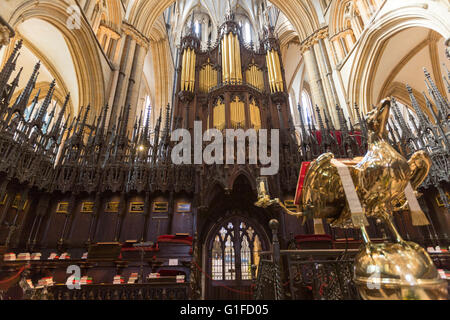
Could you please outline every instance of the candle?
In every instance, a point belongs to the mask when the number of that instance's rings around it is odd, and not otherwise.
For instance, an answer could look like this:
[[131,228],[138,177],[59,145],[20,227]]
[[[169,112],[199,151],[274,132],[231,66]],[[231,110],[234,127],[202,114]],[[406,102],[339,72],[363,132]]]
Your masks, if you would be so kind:
[[260,192],[262,195],[266,195],[266,192],[265,185],[264,181],[261,181],[260,184]]

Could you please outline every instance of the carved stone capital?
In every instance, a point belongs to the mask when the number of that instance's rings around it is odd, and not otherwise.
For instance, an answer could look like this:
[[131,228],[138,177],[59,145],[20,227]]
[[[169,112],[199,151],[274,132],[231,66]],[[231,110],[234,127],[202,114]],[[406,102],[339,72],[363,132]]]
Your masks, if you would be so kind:
[[328,37],[328,26],[322,28],[317,30],[311,35],[307,38],[301,43],[301,49],[300,49],[302,54],[308,50],[321,39],[324,39]]
[[0,46],[5,46],[9,44],[10,40],[10,34],[9,29],[5,26],[0,26]]
[[5,46],[9,44],[11,37],[12,39],[15,35],[14,31],[4,19],[0,16],[0,47],[3,46]]
[[113,39],[117,40],[120,39],[120,34],[116,31],[110,27],[106,25],[102,24],[99,27],[99,33],[103,33],[108,35],[109,36]]
[[134,39],[140,46],[145,48],[147,50],[149,49],[149,45],[150,43],[148,38],[146,37],[133,26],[129,24],[125,23],[124,23],[122,27],[122,31],[127,35],[128,35]]

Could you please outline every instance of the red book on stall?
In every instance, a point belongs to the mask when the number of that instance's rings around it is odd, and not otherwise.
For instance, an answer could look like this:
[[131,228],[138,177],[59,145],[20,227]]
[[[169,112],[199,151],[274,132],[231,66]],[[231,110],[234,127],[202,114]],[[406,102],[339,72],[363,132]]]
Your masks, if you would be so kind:
[[311,162],[303,162],[301,166],[300,171],[299,177],[296,190],[295,199],[295,205],[300,205],[302,192],[305,179],[308,171],[311,164]]

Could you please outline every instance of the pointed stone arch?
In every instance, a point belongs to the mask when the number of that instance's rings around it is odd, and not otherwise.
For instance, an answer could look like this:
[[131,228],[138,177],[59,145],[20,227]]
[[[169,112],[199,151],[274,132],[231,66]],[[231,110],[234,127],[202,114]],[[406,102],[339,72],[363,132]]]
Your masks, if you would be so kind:
[[58,30],[63,36],[70,52],[76,72],[79,91],[79,106],[73,106],[76,108],[90,104],[95,108],[99,108],[105,103],[105,82],[101,59],[99,53],[101,49],[97,47],[98,43],[87,21],[81,17],[81,25],[80,29],[69,30],[68,23],[70,16],[68,10],[68,6],[58,2],[46,0],[30,0],[22,3],[12,14],[9,20],[9,24],[15,29],[22,23],[27,20],[33,18],[40,19],[50,24]]
[[365,113],[371,109],[372,105],[379,103],[372,100],[372,92],[373,86],[372,81],[378,65],[377,61],[387,41],[397,33],[412,27],[420,27],[433,30],[445,38],[450,37],[450,27],[443,17],[436,14],[429,10],[428,5],[410,5],[401,8],[397,8],[385,13],[368,28],[361,37],[353,58],[355,62],[351,67],[349,72],[348,95],[350,105],[358,104],[361,110]]

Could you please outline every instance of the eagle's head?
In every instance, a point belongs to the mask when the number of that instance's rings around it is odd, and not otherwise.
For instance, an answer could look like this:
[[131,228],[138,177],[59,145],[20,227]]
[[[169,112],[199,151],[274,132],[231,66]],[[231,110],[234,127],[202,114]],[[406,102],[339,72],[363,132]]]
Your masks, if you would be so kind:
[[372,111],[367,114],[367,118],[366,120],[368,128],[370,132],[369,135],[374,135],[378,138],[384,138],[387,132],[386,130],[386,126],[389,118],[391,105],[391,99],[384,99],[378,107],[375,107]]

